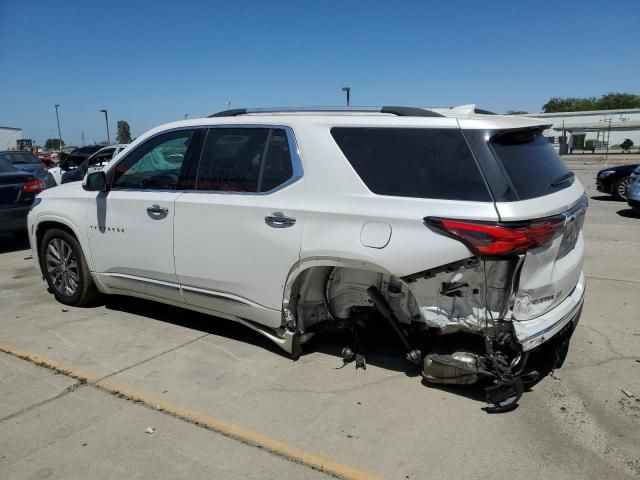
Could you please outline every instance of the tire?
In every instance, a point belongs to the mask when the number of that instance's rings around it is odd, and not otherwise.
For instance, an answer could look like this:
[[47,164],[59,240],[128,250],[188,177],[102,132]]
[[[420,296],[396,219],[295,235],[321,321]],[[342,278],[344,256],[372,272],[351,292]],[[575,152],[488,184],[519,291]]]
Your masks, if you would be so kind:
[[626,200],[626,190],[630,183],[630,176],[626,176],[621,178],[615,183],[613,188],[613,192],[612,192],[614,196],[620,199]]
[[75,306],[82,306],[96,299],[99,293],[92,278],[81,248],[77,239],[65,230],[54,228],[46,231],[39,247],[41,267],[50,290],[58,301],[66,305]]

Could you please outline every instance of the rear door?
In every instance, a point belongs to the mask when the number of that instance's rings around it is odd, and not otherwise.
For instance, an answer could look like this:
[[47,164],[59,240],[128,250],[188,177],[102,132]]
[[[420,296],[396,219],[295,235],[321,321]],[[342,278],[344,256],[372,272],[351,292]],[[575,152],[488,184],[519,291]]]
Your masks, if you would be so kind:
[[298,261],[303,227],[304,183],[293,132],[287,127],[225,127],[209,128],[195,182],[195,190],[186,192],[175,203],[175,255],[176,271],[186,303],[222,313],[251,319],[271,327],[278,327],[281,323],[281,308],[285,281],[291,267]]
[[557,222],[560,226],[556,231],[551,241],[526,253],[521,269],[513,314],[515,319],[524,320],[534,318],[550,310],[564,300],[573,290],[581,277],[584,252],[584,244],[582,230],[587,204],[583,186],[567,168],[549,142],[542,134],[542,128],[530,128],[487,132],[469,131],[465,133],[489,180],[496,199],[496,207],[501,221],[516,225],[520,222],[542,221]]

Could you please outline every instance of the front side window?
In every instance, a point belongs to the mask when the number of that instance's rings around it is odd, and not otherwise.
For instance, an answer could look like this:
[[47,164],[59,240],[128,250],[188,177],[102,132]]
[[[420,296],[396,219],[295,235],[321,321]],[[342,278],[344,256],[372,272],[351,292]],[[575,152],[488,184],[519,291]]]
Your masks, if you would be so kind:
[[332,136],[348,161],[370,191],[376,194],[404,197],[474,201],[491,201],[491,197],[478,166],[460,130],[450,129],[333,127],[331,131]]
[[176,189],[183,162],[188,152],[195,130],[180,130],[159,135],[147,141],[132,152],[116,165],[111,188],[116,189],[143,189],[172,190]]
[[212,128],[208,132],[197,175],[196,190],[204,190],[257,193],[270,191],[288,181],[293,175],[292,163],[287,136],[283,129],[256,128]]

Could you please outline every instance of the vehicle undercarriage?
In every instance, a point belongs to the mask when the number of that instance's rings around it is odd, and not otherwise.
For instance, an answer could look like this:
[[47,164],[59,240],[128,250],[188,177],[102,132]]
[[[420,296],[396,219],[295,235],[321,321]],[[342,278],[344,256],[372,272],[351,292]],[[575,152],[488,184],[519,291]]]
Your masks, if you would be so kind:
[[[523,255],[500,258],[480,258],[476,256],[400,278],[372,271],[353,268],[324,266],[309,268],[300,274],[292,290],[289,305],[290,328],[295,328],[301,344],[316,334],[329,331],[347,333],[347,345],[341,350],[344,363],[355,362],[356,368],[366,368],[366,349],[361,340],[368,330],[386,328],[386,334],[397,337],[409,362],[422,366],[422,376],[427,383],[465,385],[479,383],[486,385],[484,390],[487,403],[486,412],[499,412],[514,409],[527,384],[536,380],[538,372],[526,367],[530,352],[524,351],[516,339],[512,322],[512,314]],[[294,357],[301,353],[298,347]]]

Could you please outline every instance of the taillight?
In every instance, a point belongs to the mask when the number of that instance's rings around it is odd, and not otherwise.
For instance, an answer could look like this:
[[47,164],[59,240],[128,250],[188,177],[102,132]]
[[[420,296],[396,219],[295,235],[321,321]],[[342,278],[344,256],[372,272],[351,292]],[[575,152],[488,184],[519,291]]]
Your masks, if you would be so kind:
[[46,189],[46,185],[45,181],[41,180],[34,180],[27,182],[23,187],[23,191],[26,193],[38,193]]
[[485,256],[498,255],[509,255],[525,253],[529,250],[543,245],[550,241],[565,224],[565,216],[558,216],[529,222],[503,223],[476,222],[464,220],[458,220],[429,217],[424,218],[426,224],[438,232],[461,241],[466,245],[477,255]]

